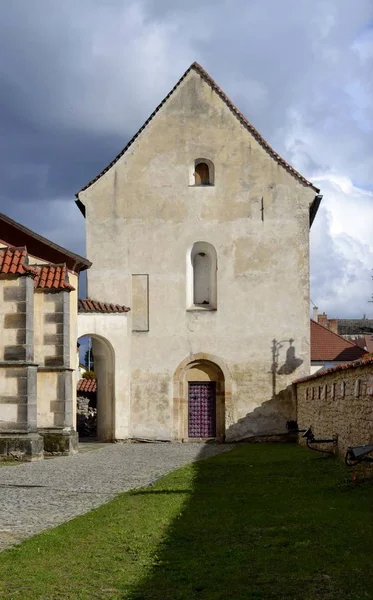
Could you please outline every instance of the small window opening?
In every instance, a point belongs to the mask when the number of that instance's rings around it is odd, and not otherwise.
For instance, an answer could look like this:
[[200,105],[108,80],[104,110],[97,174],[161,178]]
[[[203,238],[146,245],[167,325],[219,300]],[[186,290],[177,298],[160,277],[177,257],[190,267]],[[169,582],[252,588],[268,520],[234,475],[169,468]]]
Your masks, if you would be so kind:
[[193,263],[194,277],[194,305],[210,305],[210,258],[205,252],[200,252],[195,255]]
[[194,243],[192,247],[187,252],[187,270],[186,274],[187,284],[187,299],[187,310],[194,310],[195,308],[205,310],[217,310],[217,254],[214,246],[207,242],[198,241]]
[[202,162],[199,162],[195,167],[195,185],[210,185],[211,182],[210,177],[210,172],[209,167],[206,163]]

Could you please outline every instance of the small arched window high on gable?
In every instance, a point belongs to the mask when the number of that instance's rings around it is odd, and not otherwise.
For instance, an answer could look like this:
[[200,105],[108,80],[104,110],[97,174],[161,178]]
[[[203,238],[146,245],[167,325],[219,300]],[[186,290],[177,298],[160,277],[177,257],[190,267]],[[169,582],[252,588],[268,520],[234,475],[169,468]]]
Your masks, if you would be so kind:
[[187,259],[187,309],[206,309],[215,310],[217,307],[217,255],[214,246],[206,242],[196,242],[188,252]]
[[194,186],[203,186],[214,185],[214,166],[211,160],[200,158],[202,159],[196,159],[194,163]]

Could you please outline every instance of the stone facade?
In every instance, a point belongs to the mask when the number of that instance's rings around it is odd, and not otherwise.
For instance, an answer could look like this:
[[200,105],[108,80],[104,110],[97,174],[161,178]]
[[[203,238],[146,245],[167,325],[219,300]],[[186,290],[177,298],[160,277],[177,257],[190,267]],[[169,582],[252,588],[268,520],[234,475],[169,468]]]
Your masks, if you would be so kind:
[[297,419],[299,428],[303,429],[311,426],[316,438],[330,438],[336,435],[338,452],[343,458],[348,447],[369,444],[373,444],[373,358],[371,358],[331,369],[325,373],[317,374],[302,381],[295,383],[297,400]]
[[[46,261],[53,250],[64,257],[63,249],[52,244],[28,230],[27,235],[22,226],[11,222],[14,232],[7,232],[5,225],[1,232],[7,241],[0,241],[0,456],[12,456],[18,459],[35,460],[43,457],[45,452],[69,454],[75,452],[77,447],[76,420],[76,351],[77,329],[77,295],[79,264],[78,257],[64,256],[73,263],[70,271],[65,265],[54,265]],[[25,248],[16,248],[10,244],[17,235],[23,235],[26,242],[40,250],[40,255],[34,256]],[[7,225],[7,217],[0,215],[0,219]],[[89,266],[89,262],[82,258],[84,264]]]
[[[78,204],[86,215],[87,255],[94,265],[88,274],[89,297],[131,306],[125,334],[121,338],[121,361],[115,356],[115,437],[162,439],[188,440],[188,384],[191,376],[196,381],[214,382],[218,391],[216,410],[217,436],[230,440],[285,431],[285,421],[294,417],[294,407],[283,392],[295,377],[308,374],[310,362],[309,301],[309,238],[310,212],[315,206],[318,191],[274,153],[201,68],[193,64],[170,94],[111,166],[78,194]],[[211,174],[208,183],[200,184],[207,171]],[[110,344],[113,332],[107,331],[107,340]]]

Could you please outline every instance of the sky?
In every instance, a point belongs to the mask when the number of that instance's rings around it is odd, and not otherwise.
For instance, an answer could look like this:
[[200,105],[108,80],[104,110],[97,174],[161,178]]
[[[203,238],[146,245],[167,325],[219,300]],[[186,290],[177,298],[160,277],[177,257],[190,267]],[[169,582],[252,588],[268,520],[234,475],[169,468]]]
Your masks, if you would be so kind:
[[1,3],[0,29],[0,211],[74,252],[85,254],[84,219],[74,203],[74,194],[113,159],[194,60],[200,63],[278,153],[322,190],[323,201],[311,231],[311,298],[320,310],[335,318],[373,316],[373,280],[373,0],[183,0],[19,0]]

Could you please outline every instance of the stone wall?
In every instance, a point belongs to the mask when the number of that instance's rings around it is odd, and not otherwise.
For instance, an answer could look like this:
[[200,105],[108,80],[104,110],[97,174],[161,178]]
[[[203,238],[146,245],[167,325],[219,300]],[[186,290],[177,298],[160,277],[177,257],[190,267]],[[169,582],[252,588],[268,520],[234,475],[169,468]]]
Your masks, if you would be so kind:
[[311,426],[316,438],[338,436],[337,448],[339,453],[343,458],[348,447],[373,443],[373,356],[330,369],[295,382],[297,398],[297,419],[299,428],[303,429]]

